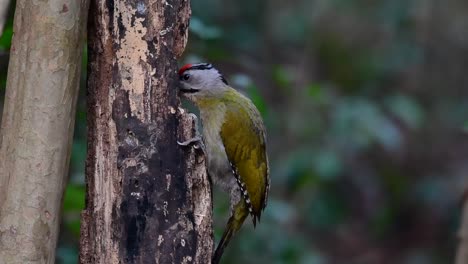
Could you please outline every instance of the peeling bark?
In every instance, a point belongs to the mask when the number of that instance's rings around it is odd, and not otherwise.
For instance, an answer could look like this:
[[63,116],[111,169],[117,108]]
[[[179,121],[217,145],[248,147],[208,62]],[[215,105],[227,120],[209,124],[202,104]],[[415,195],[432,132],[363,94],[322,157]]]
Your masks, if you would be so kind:
[[80,263],[210,263],[213,245],[211,222],[211,192],[202,153],[190,147],[181,147],[177,143],[193,136],[194,124],[191,116],[184,112],[177,96],[177,59],[185,48],[190,11],[189,2],[185,0],[162,1],[152,0],[133,1],[127,0],[92,1],[89,20],[88,135],[88,155],[86,169],[86,180],[87,186],[86,207],[82,215],[80,250]]
[[[75,108],[80,77],[82,45],[84,37],[88,0],[49,1],[17,0],[14,27],[15,33],[11,49],[4,111],[2,121],[0,143],[0,262],[9,264],[42,263],[54,263],[57,238],[59,227],[61,202],[67,177],[74,125]],[[65,5],[68,11],[62,12]]]

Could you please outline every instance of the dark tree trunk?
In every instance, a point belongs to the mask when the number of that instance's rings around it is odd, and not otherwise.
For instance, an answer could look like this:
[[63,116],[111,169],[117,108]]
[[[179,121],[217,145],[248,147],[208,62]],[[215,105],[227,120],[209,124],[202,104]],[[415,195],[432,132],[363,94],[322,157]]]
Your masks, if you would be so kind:
[[192,117],[179,108],[180,103],[177,94],[177,59],[184,50],[190,13],[189,1],[180,0],[165,1],[153,0],[131,1],[120,0],[96,1],[91,3],[89,19],[88,140],[88,155],[86,169],[86,181],[87,185],[86,208],[82,215],[80,263],[210,263],[213,245],[211,222],[211,193],[202,153],[190,147],[181,147],[177,143],[193,136],[194,125]]

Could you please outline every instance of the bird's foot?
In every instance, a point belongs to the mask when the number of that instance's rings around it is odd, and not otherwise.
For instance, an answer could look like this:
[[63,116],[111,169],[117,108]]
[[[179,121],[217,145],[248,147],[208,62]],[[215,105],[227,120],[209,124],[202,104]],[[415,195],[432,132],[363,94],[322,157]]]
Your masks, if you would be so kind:
[[194,149],[201,149],[205,154],[205,146],[204,144],[201,136],[196,136],[192,138],[182,142],[178,141],[177,140],[178,145],[183,146],[188,146],[193,145]]

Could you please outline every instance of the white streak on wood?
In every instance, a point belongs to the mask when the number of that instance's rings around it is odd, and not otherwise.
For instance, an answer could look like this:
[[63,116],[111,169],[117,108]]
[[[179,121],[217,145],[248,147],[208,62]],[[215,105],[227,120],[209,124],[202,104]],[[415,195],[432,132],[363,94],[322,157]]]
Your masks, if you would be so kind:
[[[138,12],[145,12],[146,8],[142,2],[138,2],[136,10],[122,1],[118,1],[118,9],[121,15],[122,21],[121,21],[125,28],[124,37],[120,41],[120,47],[116,52],[116,57],[120,68],[120,72],[122,76],[122,89],[131,90],[130,94],[130,105],[132,114],[134,114],[141,120],[145,120],[145,117],[150,117],[149,113],[145,113],[145,108],[148,110],[144,105],[144,96],[146,69],[144,68],[147,63],[147,59],[149,52],[147,43],[144,39],[148,29],[143,24],[145,19],[134,15]],[[119,36],[119,26],[115,25],[114,28],[116,36]],[[134,23],[131,22],[133,17]]]

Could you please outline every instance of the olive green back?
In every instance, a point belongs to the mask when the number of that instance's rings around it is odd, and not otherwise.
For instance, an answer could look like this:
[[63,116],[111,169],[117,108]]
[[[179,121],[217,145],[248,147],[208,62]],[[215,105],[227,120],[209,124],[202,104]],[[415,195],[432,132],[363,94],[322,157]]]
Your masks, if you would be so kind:
[[232,90],[223,100],[226,105],[225,121],[222,126],[220,133],[229,160],[238,174],[241,182],[244,183],[250,199],[255,222],[256,218],[260,218],[261,212],[266,205],[266,201],[269,181],[268,177],[268,163],[265,144],[265,129],[260,115],[258,111],[250,100],[234,90]]

